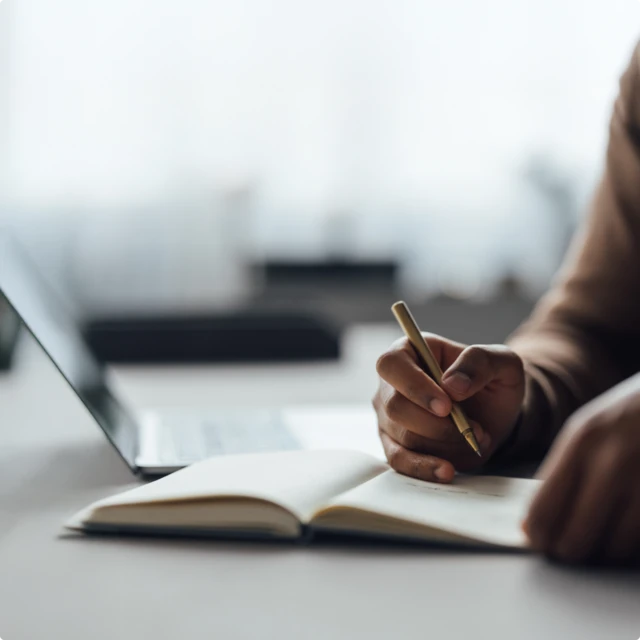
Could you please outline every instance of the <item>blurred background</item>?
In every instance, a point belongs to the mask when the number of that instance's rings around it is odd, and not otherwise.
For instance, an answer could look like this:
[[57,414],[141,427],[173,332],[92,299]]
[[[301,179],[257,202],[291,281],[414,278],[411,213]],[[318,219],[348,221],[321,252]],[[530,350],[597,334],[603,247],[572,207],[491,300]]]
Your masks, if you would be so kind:
[[113,0],[105,4],[83,0],[5,0],[0,3],[0,226],[15,231],[51,277],[61,282],[85,317],[221,313],[240,309],[294,311],[328,319],[340,329],[356,323],[390,321],[389,306],[398,297],[409,300],[423,327],[465,341],[501,341],[520,322],[553,277],[573,230],[585,212],[602,164],[609,115],[620,75],[640,34],[640,3],[633,0],[453,0],[306,0]]

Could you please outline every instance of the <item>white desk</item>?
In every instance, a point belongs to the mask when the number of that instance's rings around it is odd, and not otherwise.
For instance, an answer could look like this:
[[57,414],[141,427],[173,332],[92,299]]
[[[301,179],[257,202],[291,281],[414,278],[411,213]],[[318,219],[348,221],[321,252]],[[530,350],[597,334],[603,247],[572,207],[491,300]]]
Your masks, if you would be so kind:
[[[534,557],[369,545],[324,545],[306,548],[286,545],[130,539],[62,538],[60,525],[64,518],[90,501],[130,483],[133,479],[63,382],[30,340],[22,341],[16,370],[0,380],[0,636],[5,640],[35,640],[39,638],[78,640],[209,638],[417,638],[578,639],[637,639],[640,635],[640,574],[563,570]],[[344,360],[340,364],[316,366],[186,368],[149,371],[131,368],[117,371],[117,382],[136,406],[214,405],[240,401],[245,405],[317,404],[327,402],[368,402],[375,384],[374,359],[397,333],[391,326],[356,329],[348,335]],[[359,440],[365,448],[378,446],[366,434]],[[335,425],[327,431],[329,440],[341,436]],[[347,438],[354,442],[363,432],[356,427]],[[456,603],[462,599],[468,606],[461,612]]]

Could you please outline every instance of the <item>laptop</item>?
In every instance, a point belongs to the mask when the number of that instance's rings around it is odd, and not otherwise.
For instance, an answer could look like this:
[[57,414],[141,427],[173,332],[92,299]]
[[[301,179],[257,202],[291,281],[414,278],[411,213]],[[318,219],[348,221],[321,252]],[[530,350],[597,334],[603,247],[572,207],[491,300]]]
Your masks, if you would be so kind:
[[301,449],[298,441],[286,426],[281,412],[274,410],[214,410],[203,412],[180,410],[165,413],[149,411],[133,414],[109,387],[104,365],[96,359],[85,343],[78,321],[68,301],[39,271],[24,250],[13,239],[2,236],[0,240],[0,291],[81,401],[133,473],[148,476],[165,475],[207,457],[226,454]]

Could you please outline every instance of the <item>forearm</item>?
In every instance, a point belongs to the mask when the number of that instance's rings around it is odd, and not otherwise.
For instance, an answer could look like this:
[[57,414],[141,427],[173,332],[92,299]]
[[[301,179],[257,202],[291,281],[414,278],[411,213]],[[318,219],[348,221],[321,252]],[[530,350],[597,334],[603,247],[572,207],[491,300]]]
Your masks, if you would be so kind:
[[[538,460],[543,457],[568,417],[580,407],[622,380],[631,373],[629,361],[634,359],[625,357],[624,340],[621,336],[607,335],[596,329],[567,324],[563,325],[538,325],[534,322],[531,326],[525,325],[508,343],[522,358],[525,366],[526,388],[522,412],[517,428],[512,439],[502,453],[506,458],[522,460]],[[633,355],[627,346],[626,356]]]
[[621,79],[620,92],[613,111],[604,174],[596,192],[588,218],[575,239],[556,284],[537,306],[530,320],[509,340],[509,344],[524,360],[527,382],[521,419],[513,437],[501,453],[506,456],[531,459],[543,456],[568,417],[582,405],[640,369],[640,155],[640,45]]

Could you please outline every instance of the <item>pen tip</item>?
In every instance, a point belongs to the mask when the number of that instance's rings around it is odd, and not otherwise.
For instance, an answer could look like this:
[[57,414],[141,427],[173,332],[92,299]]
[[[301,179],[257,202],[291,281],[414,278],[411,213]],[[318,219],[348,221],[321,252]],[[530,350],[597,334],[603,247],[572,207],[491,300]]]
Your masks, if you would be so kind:
[[472,430],[469,428],[464,432],[464,436],[470,446],[475,453],[480,457],[482,457],[482,454],[480,448]]

